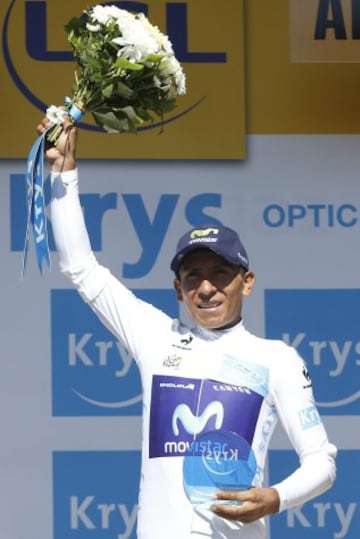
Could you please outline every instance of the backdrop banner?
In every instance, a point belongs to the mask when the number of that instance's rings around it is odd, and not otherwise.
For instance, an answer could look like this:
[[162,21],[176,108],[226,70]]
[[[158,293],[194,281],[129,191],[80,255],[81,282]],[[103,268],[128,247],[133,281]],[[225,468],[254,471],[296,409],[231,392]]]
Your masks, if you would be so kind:
[[[256,279],[255,289],[244,305],[244,321],[249,330],[261,336],[282,340],[294,346],[304,358],[314,385],[315,399],[330,437],[339,449],[338,478],[330,491],[302,506],[270,518],[267,539],[304,539],[360,539],[360,488],[354,472],[360,467],[360,442],[358,432],[360,409],[359,267],[360,197],[359,167],[360,3],[352,0],[236,0],[132,1],[112,2],[119,7],[143,11],[170,38],[187,77],[188,92],[167,117],[162,135],[158,124],[135,135],[112,135],[96,131],[88,114],[82,120],[78,148],[81,202],[95,256],[140,297],[176,317],[188,318],[174,293],[169,265],[178,239],[188,228],[204,222],[222,222],[237,229],[247,249]],[[6,0],[0,3],[2,47],[0,61],[2,137],[0,151],[1,368],[0,387],[0,475],[1,479],[0,538],[75,539],[135,539],[140,461],[142,397],[139,373],[133,358],[101,323],[58,270],[51,223],[47,221],[51,269],[40,275],[33,235],[29,235],[25,279],[20,279],[28,220],[27,157],[36,135],[36,127],[49,104],[61,105],[72,87],[75,67],[64,33],[64,24],[88,6],[86,1],[58,2],[47,0]],[[278,482],[298,465],[298,458],[280,427],[272,440],[265,475],[270,485]],[[318,419],[312,407],[298,415],[304,430]],[[41,191],[47,216],[49,196],[48,165]]]
[[[338,478],[332,490],[305,506],[271,518],[270,538],[302,539],[311,526],[311,539],[359,539],[359,482],[347,480],[360,463],[360,442],[357,433],[360,413],[358,305],[360,301],[359,272],[360,188],[357,179],[360,136],[333,136],[254,136],[247,139],[251,157],[243,162],[190,162],[80,161],[81,201],[94,250],[98,258],[141,297],[174,316],[185,315],[176,300],[169,265],[178,238],[189,227],[205,220],[222,221],[237,229],[247,249],[257,280],[253,295],[245,301],[244,322],[250,331],[293,344],[305,359],[314,384],[315,396],[331,439],[340,448]],[[92,539],[95,530],[103,539],[117,539],[120,535],[135,539],[142,402],[139,374],[133,359],[99,321],[58,270],[49,220],[49,241],[53,270],[39,274],[33,241],[29,244],[28,264],[24,280],[20,279],[24,233],[27,218],[25,161],[1,161],[0,166],[1,234],[2,286],[0,414],[2,433],[0,464],[2,491],[6,493],[0,506],[0,535],[10,539],[28,536],[56,539]],[[297,465],[297,459],[280,428],[271,444],[269,480],[276,483]],[[305,428],[312,424],[311,410],[304,410],[301,419]],[[108,523],[99,507],[115,505]]]

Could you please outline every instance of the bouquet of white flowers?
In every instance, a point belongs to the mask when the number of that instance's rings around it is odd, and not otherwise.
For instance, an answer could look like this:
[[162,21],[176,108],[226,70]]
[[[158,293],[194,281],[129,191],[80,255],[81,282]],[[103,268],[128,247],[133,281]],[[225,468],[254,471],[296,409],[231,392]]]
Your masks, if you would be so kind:
[[65,100],[65,107],[50,106],[47,111],[47,116],[56,125],[47,133],[47,141],[55,142],[62,129],[63,113],[67,113],[77,122],[86,111],[91,112],[97,124],[107,131],[114,133],[135,133],[143,123],[154,121],[153,113],[162,120],[164,115],[175,107],[177,95],[186,94],[185,76],[182,67],[175,57],[172,45],[169,39],[141,13],[135,14],[112,5],[97,5],[84,11],[82,16],[71,19],[65,27],[67,38],[71,45],[77,66],[72,97]]
[[84,11],[81,17],[70,20],[65,28],[77,65],[72,97],[65,97],[65,106],[59,107],[52,105],[46,110],[52,126],[39,136],[30,150],[27,165],[27,219],[22,274],[25,270],[31,225],[33,230],[37,258],[40,272],[44,261],[50,266],[50,258],[47,233],[47,220],[44,195],[43,160],[45,146],[55,144],[63,129],[64,113],[77,123],[87,111],[91,112],[97,124],[109,132],[124,133],[135,133],[144,122],[154,122],[153,113],[162,120],[165,114],[176,106],[176,97],[185,93],[185,76],[181,66],[175,57],[172,46],[168,38],[142,14],[136,14],[108,5],[97,5]]

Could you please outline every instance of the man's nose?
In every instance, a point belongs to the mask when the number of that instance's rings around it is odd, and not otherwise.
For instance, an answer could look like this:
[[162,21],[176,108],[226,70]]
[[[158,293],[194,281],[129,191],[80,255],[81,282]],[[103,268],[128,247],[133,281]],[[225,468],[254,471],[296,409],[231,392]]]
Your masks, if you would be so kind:
[[216,291],[216,287],[212,281],[208,279],[203,279],[199,287],[199,294],[201,294],[205,296],[208,296],[212,294]]

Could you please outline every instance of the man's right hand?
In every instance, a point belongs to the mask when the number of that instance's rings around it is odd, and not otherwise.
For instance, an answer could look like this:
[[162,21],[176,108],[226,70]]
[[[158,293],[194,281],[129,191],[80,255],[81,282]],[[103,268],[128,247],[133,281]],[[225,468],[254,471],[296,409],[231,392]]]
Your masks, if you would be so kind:
[[[77,133],[77,129],[69,117],[65,117],[63,126],[63,130],[55,145],[46,150],[46,154],[53,172],[63,172],[72,170],[76,168],[76,155]],[[37,130],[39,134],[43,133],[50,125],[50,120],[45,116],[37,127]]]

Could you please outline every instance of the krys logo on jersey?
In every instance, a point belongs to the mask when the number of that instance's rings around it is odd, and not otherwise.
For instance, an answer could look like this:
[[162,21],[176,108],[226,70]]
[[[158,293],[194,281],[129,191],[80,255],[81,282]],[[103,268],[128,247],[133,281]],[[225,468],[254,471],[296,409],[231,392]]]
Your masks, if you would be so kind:
[[[285,537],[289,539],[302,539],[309,537],[319,539],[359,539],[360,517],[359,507],[360,493],[359,482],[355,480],[349,480],[360,467],[360,452],[356,450],[343,450],[338,453],[337,460],[337,478],[332,488],[317,498],[295,508],[283,512],[270,520],[270,537],[275,539]],[[280,450],[271,450],[269,454],[269,484],[276,484],[292,473],[298,465],[297,457],[294,451]]]
[[98,451],[94,452],[76,451],[55,451],[53,455],[53,489],[54,539],[93,539],[94,537],[104,539],[136,539],[137,512],[138,508],[137,504],[140,470],[140,451]]
[[[129,353],[104,326],[75,290],[52,290],[51,295],[51,332],[53,416],[67,416],[142,415],[142,397],[139,373],[134,359]],[[178,307],[173,290],[160,289],[162,290],[134,290],[137,296],[176,316]]]
[[[322,289],[272,290],[265,290],[265,320],[267,337],[281,339],[296,348],[306,362],[313,382],[315,399],[322,414],[337,415],[356,415],[360,413],[360,385],[359,381],[360,357],[360,341],[358,327],[358,313],[360,298],[360,289]],[[304,387],[309,383],[304,375]]]
[[[169,37],[178,60],[184,68],[187,82],[187,94],[178,98],[176,109],[165,115],[164,122],[169,125],[167,138],[160,144],[157,137],[138,137],[135,144],[134,138],[122,136],[121,149],[122,155],[140,158],[215,158],[243,158],[245,149],[245,124],[244,105],[245,99],[242,0],[227,0],[219,13],[219,6],[217,0],[203,0],[178,2],[158,0],[144,2],[126,1],[92,2],[92,4],[110,4],[136,13],[142,12]],[[22,123],[27,104],[30,112],[36,108],[40,115],[51,104],[69,94],[73,85],[75,65],[70,46],[66,39],[64,27],[71,18],[79,16],[90,4],[84,0],[69,2],[58,2],[27,0],[8,0],[2,25],[2,50],[7,98],[0,111],[10,117],[15,124]],[[119,156],[119,146],[118,137],[107,137],[104,142],[104,131],[95,125],[89,113],[80,124],[84,131],[81,148],[85,157],[115,158]],[[228,116],[218,104],[218,96],[223,94],[226,87],[226,102],[232,116],[232,125],[229,129]],[[140,127],[139,131],[159,133],[160,122],[154,114],[154,122]],[[14,157],[15,150],[4,140],[0,151],[3,157]],[[18,136],[22,141],[11,141],[21,147],[25,144],[23,131],[19,129]],[[219,32],[219,26],[226,23],[227,32]],[[211,128],[215,124],[219,127],[218,134]],[[170,140],[170,131],[176,136]],[[222,11],[225,17],[221,22]],[[226,16],[230,11],[233,17]]]

